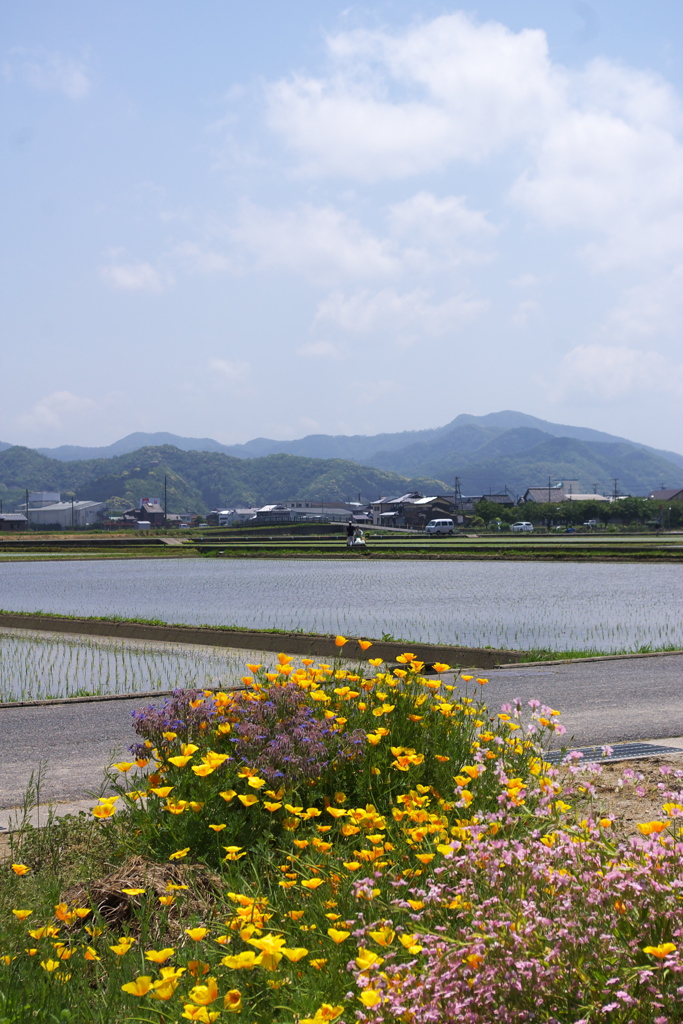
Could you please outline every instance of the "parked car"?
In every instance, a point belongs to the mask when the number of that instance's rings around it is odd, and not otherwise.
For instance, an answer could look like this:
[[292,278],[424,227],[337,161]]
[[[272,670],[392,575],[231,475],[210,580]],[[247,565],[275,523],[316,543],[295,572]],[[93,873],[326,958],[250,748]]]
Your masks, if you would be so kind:
[[597,527],[599,522],[595,519],[588,519],[590,520],[584,522],[583,525],[584,527],[593,528]]
[[511,532],[533,532],[534,528],[532,523],[524,521],[520,521],[512,524],[510,528]]
[[425,527],[425,533],[431,535],[448,535],[452,536],[454,533],[454,521],[451,519],[433,519]]

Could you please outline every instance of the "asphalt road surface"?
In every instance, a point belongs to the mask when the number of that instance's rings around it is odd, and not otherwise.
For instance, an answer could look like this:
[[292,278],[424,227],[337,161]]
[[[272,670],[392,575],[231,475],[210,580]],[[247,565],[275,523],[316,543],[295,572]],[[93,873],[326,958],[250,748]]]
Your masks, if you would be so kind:
[[[683,736],[683,655],[661,655],[653,657],[535,667],[521,666],[484,673],[490,681],[483,691],[492,709],[517,698],[525,702],[533,697],[561,711],[570,747],[642,739],[658,739]],[[103,767],[124,754],[135,738],[131,724],[131,711],[150,703],[150,698],[20,708],[0,707],[0,809],[21,805],[29,777],[43,763],[46,767],[40,802],[82,800],[102,786]]]

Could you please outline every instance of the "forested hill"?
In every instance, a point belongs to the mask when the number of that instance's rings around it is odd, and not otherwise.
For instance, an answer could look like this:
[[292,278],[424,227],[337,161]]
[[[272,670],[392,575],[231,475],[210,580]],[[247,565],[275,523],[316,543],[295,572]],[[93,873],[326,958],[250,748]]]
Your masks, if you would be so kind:
[[163,496],[164,476],[167,480],[169,512],[189,511],[204,512],[217,507],[251,507],[281,500],[300,498],[323,502],[337,500],[371,500],[388,493],[394,495],[417,489],[425,493],[447,493],[448,487],[442,480],[421,478],[409,479],[395,473],[338,459],[317,459],[280,454],[245,460],[213,452],[183,451],[169,445],[145,448],[112,458],[66,462],[46,457],[31,449],[15,446],[0,453],[0,497],[6,510],[23,500],[25,490],[52,490],[73,494],[76,499],[106,501],[113,510],[138,505],[141,496]]
[[460,478],[463,493],[473,494],[502,489],[506,484],[513,493],[522,495],[529,486],[541,486],[549,480],[578,480],[580,490],[587,492],[611,493],[615,477],[621,493],[643,495],[661,486],[680,487],[683,483],[683,469],[660,455],[626,442],[607,443],[552,436],[535,428],[521,427],[494,434],[476,425],[461,426],[428,442],[420,442],[397,451],[378,452],[373,459],[373,466],[406,475],[418,473],[451,481],[456,474]]

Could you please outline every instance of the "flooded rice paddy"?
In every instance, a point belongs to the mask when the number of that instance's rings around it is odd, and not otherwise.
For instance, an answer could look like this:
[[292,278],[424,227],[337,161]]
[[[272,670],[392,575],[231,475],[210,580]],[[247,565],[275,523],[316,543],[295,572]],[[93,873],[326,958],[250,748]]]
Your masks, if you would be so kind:
[[39,631],[0,628],[0,702],[154,691],[167,691],[179,687],[228,687],[238,684],[245,671],[245,663],[255,661],[271,667],[277,656],[259,652],[177,644],[47,633]]
[[0,607],[7,610],[156,619],[173,623],[233,625],[246,628],[272,628],[376,637],[387,635],[403,640],[528,649],[636,650],[644,646],[683,645],[683,578],[679,566],[640,564],[557,564],[526,562],[360,562],[239,559],[188,559],[180,560],[120,560],[0,564]]

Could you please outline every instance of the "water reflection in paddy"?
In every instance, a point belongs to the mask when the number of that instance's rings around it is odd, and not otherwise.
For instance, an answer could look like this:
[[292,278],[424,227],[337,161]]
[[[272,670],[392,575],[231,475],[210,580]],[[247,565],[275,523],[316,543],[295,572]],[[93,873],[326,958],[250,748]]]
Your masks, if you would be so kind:
[[171,622],[235,625],[247,628],[274,628],[381,637],[384,633],[407,640],[493,647],[616,650],[673,644],[683,647],[683,579],[679,566],[640,564],[557,564],[525,562],[360,562],[239,559],[185,559],[181,560],[122,560],[0,564],[0,607],[11,610],[90,615],[156,618]]

